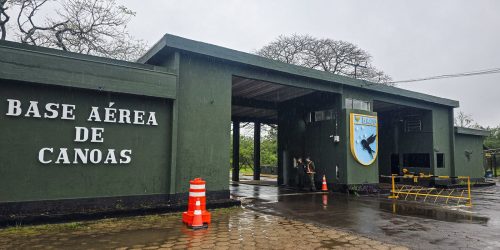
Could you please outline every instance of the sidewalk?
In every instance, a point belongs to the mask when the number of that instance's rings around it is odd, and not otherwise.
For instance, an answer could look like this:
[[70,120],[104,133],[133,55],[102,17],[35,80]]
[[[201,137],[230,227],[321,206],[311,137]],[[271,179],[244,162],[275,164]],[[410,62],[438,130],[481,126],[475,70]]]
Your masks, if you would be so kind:
[[387,244],[374,240],[322,226],[300,222],[276,216],[268,215],[240,208],[231,209],[220,209],[212,211],[213,220],[208,230],[194,231],[186,228],[181,222],[181,214],[169,214],[123,218],[61,224],[35,226],[0,229],[0,249],[126,249],[261,249],[344,249],[348,248],[359,249],[408,249]]

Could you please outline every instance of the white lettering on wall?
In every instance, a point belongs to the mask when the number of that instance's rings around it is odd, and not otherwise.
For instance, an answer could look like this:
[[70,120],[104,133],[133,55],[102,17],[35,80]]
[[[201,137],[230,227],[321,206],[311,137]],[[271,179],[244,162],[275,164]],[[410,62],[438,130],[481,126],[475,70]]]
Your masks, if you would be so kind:
[[[116,149],[109,149],[103,150],[99,149],[77,148],[72,149],[64,148],[43,148],[39,151],[38,158],[39,162],[43,164],[89,164],[87,163],[96,164],[126,164],[131,163],[132,159],[132,149],[125,149],[117,151]],[[72,159],[73,161],[69,160]]]
[[148,125],[152,125],[156,126],[158,125],[156,119],[155,112],[151,112],[150,111],[149,116],[147,123]]
[[108,149],[108,153],[104,162],[104,164],[109,164],[109,163],[113,164],[117,164],[117,162],[115,154],[115,149]]
[[47,103],[45,107],[46,111],[48,111],[44,114],[44,118],[47,118],[52,119],[57,118],[58,114],[58,113],[57,109],[59,108],[59,104],[55,103]]
[[84,127],[75,127],[76,133],[74,142],[84,142],[88,140],[88,129]]
[[145,112],[144,111],[140,111],[134,110],[134,124],[144,124],[144,122],[143,117]]
[[[38,151],[38,161],[42,164],[126,164],[132,163],[132,149],[108,149],[70,148],[64,147],[58,148],[48,147],[44,147]],[[15,99],[6,99],[8,104],[7,109],[6,116],[33,118],[55,119],[68,120],[76,120],[76,105],[51,102],[39,104],[37,100],[31,100],[23,105],[22,101]],[[90,122],[98,122],[139,125],[158,126],[156,112],[148,112],[140,110],[133,110],[115,107],[115,102],[109,102],[107,107],[101,108],[92,105],[87,121]],[[79,143],[87,142],[96,143],[104,143],[104,128],[96,127],[91,127],[75,126],[75,136],[73,141]]]
[[19,116],[21,113],[22,112],[21,107],[21,103],[19,100],[11,99],[7,99],[8,103],[8,110],[6,114],[6,115],[11,116]]
[[43,148],[39,151],[38,158],[39,162],[43,163],[44,164],[48,164],[52,162],[52,160],[44,160],[45,151],[50,151],[51,153],[53,152],[53,148]]
[[70,163],[68,155],[67,148],[60,148],[59,154],[56,161],[54,162],[57,164],[63,163],[64,164],[68,164]]
[[131,160],[132,150],[122,150],[120,154],[121,160],[120,158],[120,163],[126,164],[131,162]]
[[63,104],[62,105],[62,114],[61,119],[66,120],[75,120],[75,116],[74,116],[73,112],[75,109],[75,105]]
[[[45,104],[45,106],[41,105],[43,111],[41,113],[38,101],[29,101],[28,107],[24,113],[24,117],[28,117],[41,118],[43,113],[43,118],[54,119],[60,115],[60,119],[65,120],[75,120],[74,112],[77,106],[69,104],[49,103]],[[20,116],[23,112],[22,106],[22,102],[18,100],[14,99],[7,99],[8,105],[6,116]]]
[[97,142],[102,143],[104,140],[102,136],[103,131],[104,133],[104,128],[91,128],[92,133],[92,137],[91,142]]
[[41,117],[38,107],[38,102],[36,101],[30,101],[30,104],[27,111],[25,115],[27,117],[31,117],[31,116],[39,118]]
[[115,108],[111,108],[114,104],[114,102],[110,102],[108,108],[105,108],[105,117],[104,122],[113,123],[117,122],[116,121],[116,119],[115,115],[117,110]]
[[99,116],[98,107],[96,107],[92,106],[92,109],[90,115],[88,119],[88,121],[91,121],[100,122],[101,120]]

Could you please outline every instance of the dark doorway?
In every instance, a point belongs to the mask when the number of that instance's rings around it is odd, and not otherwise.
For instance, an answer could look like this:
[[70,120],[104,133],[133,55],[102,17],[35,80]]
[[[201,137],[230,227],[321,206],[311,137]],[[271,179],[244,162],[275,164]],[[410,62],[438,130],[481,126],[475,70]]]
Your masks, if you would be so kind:
[[399,174],[400,172],[400,163],[399,154],[391,154],[391,174]]

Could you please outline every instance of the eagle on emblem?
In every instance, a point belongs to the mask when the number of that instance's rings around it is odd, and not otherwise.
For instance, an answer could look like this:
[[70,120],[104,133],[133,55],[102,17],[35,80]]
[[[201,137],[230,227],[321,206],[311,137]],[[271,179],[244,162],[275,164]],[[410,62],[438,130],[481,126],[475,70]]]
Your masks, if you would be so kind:
[[361,143],[362,146],[364,150],[366,150],[370,155],[373,159],[373,153],[375,153],[375,152],[370,146],[374,141],[375,143],[376,136],[377,135],[373,134],[367,138],[362,140]]

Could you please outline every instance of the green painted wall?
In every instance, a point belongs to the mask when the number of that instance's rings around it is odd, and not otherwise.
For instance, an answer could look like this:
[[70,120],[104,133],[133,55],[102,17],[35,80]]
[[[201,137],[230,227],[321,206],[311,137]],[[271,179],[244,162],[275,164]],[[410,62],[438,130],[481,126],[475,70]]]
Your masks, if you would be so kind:
[[[454,149],[453,147],[451,137],[452,139],[454,131],[453,120],[449,116],[450,114],[449,109],[444,107],[436,107],[432,112],[433,129],[434,153],[431,158],[434,168],[434,175],[453,175],[452,170],[452,161]],[[445,168],[437,168],[436,157],[436,153],[443,153],[445,157]]]
[[[322,93],[318,94],[313,94],[288,102],[280,107],[278,128],[280,132],[280,143],[282,143],[283,149],[287,151],[288,159],[287,171],[288,183],[294,185],[296,181],[297,170],[293,166],[293,158],[304,157],[310,156],[315,163],[316,169],[316,181],[320,181],[323,174],[326,176],[328,183],[346,183],[347,179],[347,174],[345,162],[345,153],[341,143],[335,143],[331,136],[336,135],[343,135],[343,123],[341,119],[342,115],[340,111],[341,103],[340,104],[341,96],[333,94]],[[330,110],[334,110],[334,119],[309,123],[305,121],[308,113],[315,111]],[[336,166],[339,166],[339,179],[336,175]]]
[[[432,154],[433,156],[433,144],[432,115],[431,111],[425,110],[403,110],[399,111],[379,112],[380,153],[379,163],[382,175],[391,175],[391,154],[399,154],[399,171],[406,167],[410,172],[421,173],[433,173]],[[405,166],[403,160],[403,155],[410,153],[425,153],[430,155],[431,159],[430,165],[426,168],[420,168]],[[422,130],[419,132],[406,132],[404,126],[404,120],[410,116],[416,116],[421,120]]]
[[[73,198],[102,197],[159,194],[169,194],[168,186],[170,161],[171,101],[164,99],[78,89],[0,80],[0,143],[1,152],[0,161],[0,202],[47,200]],[[59,148],[68,148],[70,152],[74,148],[102,149],[105,153],[109,149],[132,149],[132,161],[127,164],[66,164],[43,164],[38,161],[39,150],[44,147]],[[41,111],[45,104],[50,102],[76,105],[75,120],[48,119],[20,116],[7,116],[7,99],[17,99],[22,101],[25,112],[29,101],[39,101]],[[115,103],[113,107],[156,112],[157,126],[94,122],[87,121],[92,106],[98,106],[102,116],[111,101]],[[75,126],[104,128],[103,142],[75,142]],[[54,162],[57,154],[51,158]]]
[[346,151],[347,180],[347,184],[373,184],[379,182],[379,172],[378,155],[376,160],[369,166],[365,166],[357,162],[354,157],[351,151],[350,146],[351,145],[350,140],[351,137],[350,132],[350,114],[353,113],[360,114],[373,115],[377,116],[377,113],[367,111],[351,109],[344,109],[344,115],[343,119],[346,125],[345,130],[344,143]]
[[[322,73],[320,78],[314,78],[317,72],[280,64],[270,63],[285,68],[273,71],[252,63],[246,64],[231,59],[225,60],[193,53],[173,47],[162,50],[149,62],[162,66],[144,65],[4,42],[0,42],[0,127],[0,147],[2,151],[0,158],[0,202],[137,195],[186,193],[191,179],[198,177],[206,178],[208,191],[227,191],[230,138],[232,76],[238,76],[316,90],[314,94],[280,104],[278,112],[279,120],[279,164],[286,162],[287,183],[295,181],[292,157],[311,156],[316,163],[318,179],[325,173],[329,183],[353,184],[378,183],[378,175],[387,170],[391,153],[431,153],[431,168],[413,170],[417,172],[434,172],[441,175],[453,174],[453,162],[457,161],[455,174],[462,174],[479,160],[471,157],[470,163],[462,161],[463,151],[470,146],[480,151],[477,139],[459,136],[454,143],[452,108],[430,102],[455,104],[456,102],[384,87],[376,92],[371,85],[351,79],[344,85],[332,82],[329,75]],[[362,166],[353,159],[349,143],[349,113],[374,114],[378,113],[346,109],[344,98],[354,98],[372,102],[376,100],[416,108],[422,112],[423,132],[406,134],[400,126],[398,140],[394,139],[394,125],[380,131],[378,160],[370,166]],[[38,162],[37,153],[43,147],[66,148],[133,149],[132,163],[121,165],[93,164],[45,165]],[[73,104],[77,106],[75,121],[5,116],[8,97],[24,101],[36,100],[43,104],[49,102]],[[86,121],[92,105],[105,109],[111,101],[115,107],[156,112],[158,126],[90,122]],[[103,143],[74,142],[75,126],[100,127],[105,129]],[[305,119],[307,112],[334,109],[338,119],[307,124]],[[445,169],[435,169],[435,152],[445,153]],[[395,115],[379,113],[379,123],[396,119]],[[336,134],[340,136],[340,142],[336,144],[330,136]],[[339,167],[339,179],[335,175],[335,166]],[[221,48],[202,47],[216,52]],[[425,98],[431,102],[418,101],[418,97]],[[283,151],[287,151],[287,160],[283,160]],[[482,175],[474,168],[473,176]]]
[[[483,146],[484,137],[480,136],[468,135],[455,133],[455,175],[460,176],[469,176],[472,178],[479,178],[484,177],[484,170],[483,163],[484,157],[482,148]],[[467,157],[468,154],[471,157]]]
[[176,175],[176,181],[175,192],[179,193],[188,192],[189,180],[199,176],[207,180],[207,190],[229,190],[228,170],[230,143],[231,103],[231,91],[232,77],[230,69],[226,64],[208,58],[185,54],[181,53],[179,69],[178,110],[178,119]]
[[54,85],[120,93],[175,99],[176,93],[176,75],[162,67],[122,61],[46,48],[5,41],[0,41],[0,79],[5,79],[30,82],[49,85]]
[[284,153],[282,152],[286,152],[287,159],[280,159],[279,164],[286,164],[283,169],[283,184],[290,185],[297,185],[297,170],[293,166],[293,158],[303,157],[305,153],[305,140],[306,124],[304,118],[305,111],[299,107],[289,106],[282,109],[278,114],[278,156],[282,157]]

